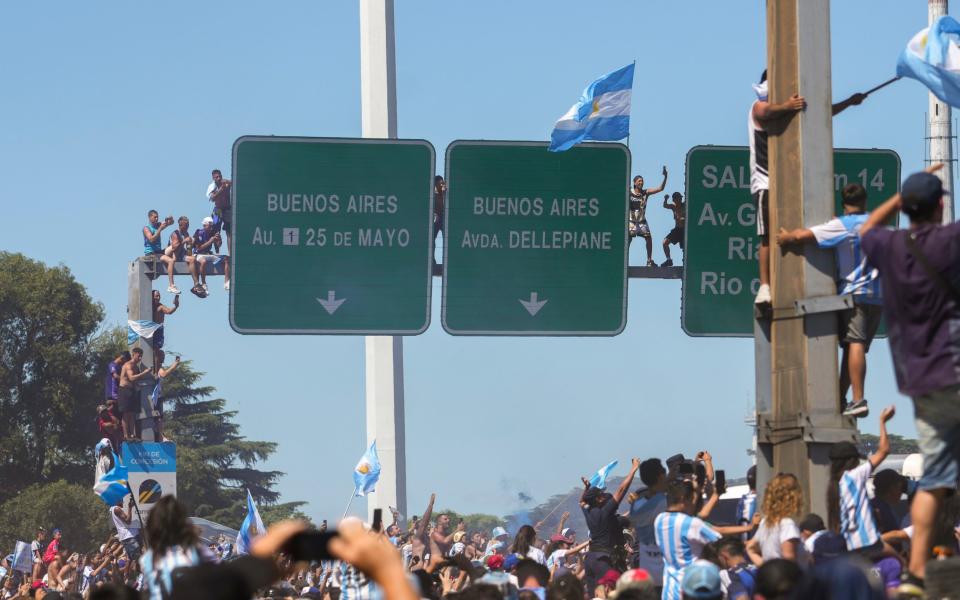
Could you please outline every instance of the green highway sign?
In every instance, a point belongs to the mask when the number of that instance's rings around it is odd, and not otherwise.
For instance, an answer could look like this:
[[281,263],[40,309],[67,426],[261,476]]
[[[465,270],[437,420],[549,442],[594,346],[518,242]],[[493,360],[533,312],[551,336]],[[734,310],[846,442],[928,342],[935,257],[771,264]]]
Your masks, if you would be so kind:
[[[759,285],[757,259],[759,239],[756,233],[756,209],[750,193],[749,151],[747,147],[697,146],[688,151],[686,162],[686,189],[687,211],[682,303],[682,328],[690,336],[752,337],[754,332],[752,303]],[[868,208],[874,208],[898,191],[900,180],[900,158],[893,150],[865,150],[835,149],[834,154],[834,184],[837,214],[841,214],[840,190],[849,183],[861,183],[868,193]]]
[[429,142],[418,140],[304,138],[244,136],[233,145],[233,185],[232,276],[229,311],[231,327],[241,334],[328,334],[413,335],[421,333],[429,326],[432,270],[432,212],[435,153]]
[[626,324],[627,270],[627,221],[630,151],[622,144],[584,143],[564,152],[547,152],[547,142],[454,141],[446,151],[447,200],[445,210],[442,320],[444,329],[454,335],[617,335]]

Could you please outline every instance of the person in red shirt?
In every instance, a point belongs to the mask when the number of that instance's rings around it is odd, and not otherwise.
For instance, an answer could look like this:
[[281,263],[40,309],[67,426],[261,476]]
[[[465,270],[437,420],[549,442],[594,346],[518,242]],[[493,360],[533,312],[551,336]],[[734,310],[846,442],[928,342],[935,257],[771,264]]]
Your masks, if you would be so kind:
[[109,440],[113,448],[119,452],[123,437],[120,420],[116,417],[107,405],[100,405],[98,408],[98,414],[97,421],[100,434]]

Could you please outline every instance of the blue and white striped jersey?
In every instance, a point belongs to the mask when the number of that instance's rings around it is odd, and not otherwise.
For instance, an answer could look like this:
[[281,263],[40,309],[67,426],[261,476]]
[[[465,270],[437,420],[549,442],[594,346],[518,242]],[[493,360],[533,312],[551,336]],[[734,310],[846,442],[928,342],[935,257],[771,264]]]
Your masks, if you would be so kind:
[[[743,495],[738,502],[735,516],[737,525],[750,525],[756,512],[756,491],[750,491]],[[748,540],[750,535],[748,532],[740,535],[744,541]]]
[[663,555],[664,568],[662,600],[682,600],[682,581],[683,569],[698,559],[705,545],[721,538],[721,535],[708,524],[697,517],[680,512],[664,512],[657,516],[654,524],[656,541]]
[[861,247],[859,230],[868,217],[868,214],[852,214],[834,218],[826,223],[810,227],[820,248],[833,248],[836,254],[838,277],[838,293],[843,294],[852,294],[858,302],[870,304],[882,304],[882,298],[878,270],[869,264]]
[[870,546],[878,542],[880,538],[872,513],[867,492],[867,482],[873,470],[872,464],[868,461],[863,464],[842,474],[839,482],[840,502],[841,532],[845,539],[848,551]]

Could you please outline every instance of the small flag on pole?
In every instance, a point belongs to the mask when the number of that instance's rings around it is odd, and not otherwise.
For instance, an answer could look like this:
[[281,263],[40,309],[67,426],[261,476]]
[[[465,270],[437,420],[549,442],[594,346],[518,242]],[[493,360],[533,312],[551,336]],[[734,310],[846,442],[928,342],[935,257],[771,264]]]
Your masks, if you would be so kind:
[[897,76],[913,78],[921,82],[938,98],[951,106],[960,107],[960,33],[960,22],[949,16],[941,16],[931,26],[920,31],[911,39],[898,59],[897,68]]
[[551,136],[550,152],[565,151],[580,142],[588,140],[611,141],[623,139],[629,135],[629,126],[633,79],[635,65],[632,64],[601,77],[587,86],[578,102],[571,107],[557,122]]
[[113,458],[114,466],[97,480],[93,489],[98,496],[109,506],[113,506],[129,493],[128,478],[128,468],[121,463],[118,456],[114,453]]
[[610,472],[617,467],[619,461],[615,460],[602,467],[590,478],[589,482],[591,486],[601,489],[606,489],[606,480]]
[[249,554],[252,543],[254,540],[265,532],[265,528],[257,508],[248,489],[247,492],[247,513],[238,533],[236,544],[237,550],[239,554]]
[[353,477],[355,484],[355,496],[364,496],[368,493],[374,491],[380,475],[381,467],[376,448],[376,441],[374,440],[368,449],[361,458],[354,470]]

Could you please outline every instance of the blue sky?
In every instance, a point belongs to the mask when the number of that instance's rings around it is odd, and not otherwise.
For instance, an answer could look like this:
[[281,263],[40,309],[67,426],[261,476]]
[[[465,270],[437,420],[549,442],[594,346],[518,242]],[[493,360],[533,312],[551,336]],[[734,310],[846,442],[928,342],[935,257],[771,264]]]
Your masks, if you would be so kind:
[[[198,221],[209,209],[204,194],[211,168],[229,169],[231,144],[240,135],[360,136],[359,19],[356,1],[281,2],[19,3],[0,6],[0,48],[3,54],[0,141],[0,248],[69,267],[105,307],[110,325],[126,321],[126,264],[141,252],[140,229],[150,208]],[[708,448],[732,477],[747,469],[750,431],[742,422],[753,402],[753,357],[750,339],[689,339],[680,329],[680,281],[631,280],[627,329],[615,339],[454,338],[440,328],[440,280],[434,280],[433,323],[427,333],[404,341],[409,506],[417,514],[433,491],[440,507],[502,514],[514,508],[517,490],[542,501],[614,458],[649,457]],[[452,139],[548,139],[554,120],[566,111],[591,79],[637,60],[631,133],[634,172],[657,184],[661,164],[671,170],[668,191],[682,190],[684,154],[697,144],[746,144],[746,112],[765,59],[765,16],[762,1],[681,4],[667,1],[419,1],[396,2],[399,135],[431,140],[440,159]],[[284,471],[283,500],[309,500],[308,513],[318,519],[338,517],[351,490],[351,470],[365,448],[363,338],[239,336],[228,326],[226,297],[217,285],[205,302],[185,293],[182,310],[168,319],[167,346],[184,353],[237,411],[246,436],[280,443],[268,467]],[[892,77],[898,52],[926,23],[926,2],[845,0],[833,3],[832,49],[835,100]],[[834,120],[835,146],[896,149],[906,173],[922,167],[926,91],[915,81],[900,81]],[[895,390],[888,346],[880,341],[872,350],[867,395],[874,406],[895,402],[901,410],[890,430],[913,437],[911,404]],[[672,226],[668,211],[653,207],[648,215],[657,241]],[[633,245],[632,264],[642,264],[642,244]],[[863,428],[876,432],[874,417]]]

